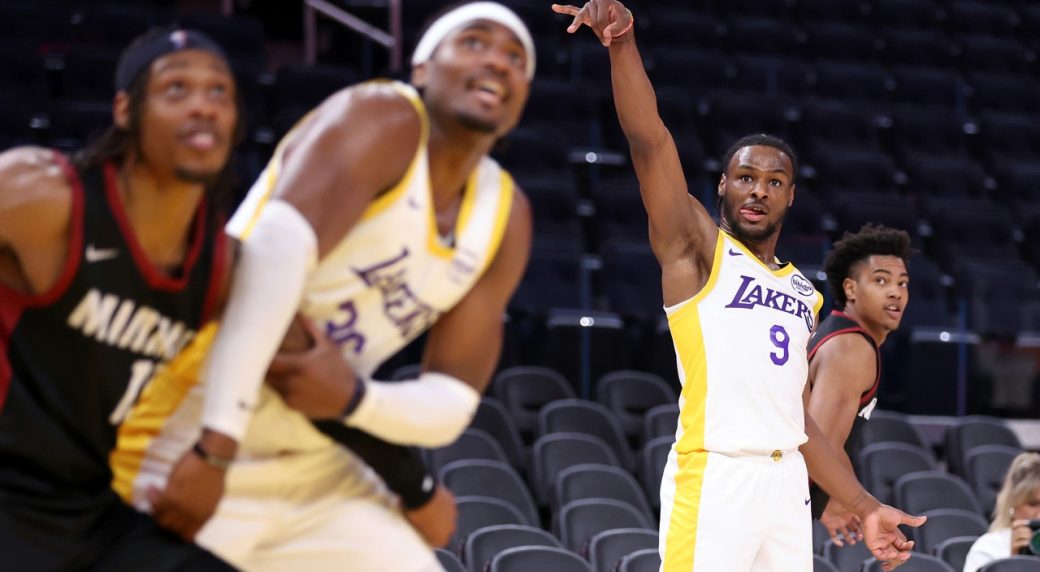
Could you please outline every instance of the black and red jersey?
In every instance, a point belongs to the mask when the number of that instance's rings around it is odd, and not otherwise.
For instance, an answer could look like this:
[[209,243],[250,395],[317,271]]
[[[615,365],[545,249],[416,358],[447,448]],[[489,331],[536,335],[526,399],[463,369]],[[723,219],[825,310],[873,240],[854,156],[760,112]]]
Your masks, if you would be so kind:
[[157,367],[184,348],[207,319],[218,297],[225,258],[225,240],[220,216],[203,199],[187,237],[188,247],[180,268],[163,271],[150,264],[132,230],[116,186],[116,169],[112,164],[80,173],[66,162],[64,169],[74,195],[68,248],[61,276],[51,290],[35,295],[25,295],[0,286],[0,505],[14,499],[61,503],[72,511],[78,497],[89,504],[91,496],[108,489],[111,477],[107,459],[115,443],[117,427]]
[[[834,337],[845,334],[861,335],[869,342],[874,351],[876,360],[875,377],[873,384],[860,395],[857,414],[845,443],[845,449],[850,459],[855,459],[860,447],[860,434],[864,425],[869,419],[877,401],[876,395],[880,380],[881,362],[879,347],[872,336],[848,315],[835,309],[820,325],[810,339],[808,350],[808,358],[810,365],[820,347]],[[827,503],[829,496],[815,484],[811,487],[812,509],[813,518],[819,518]]]

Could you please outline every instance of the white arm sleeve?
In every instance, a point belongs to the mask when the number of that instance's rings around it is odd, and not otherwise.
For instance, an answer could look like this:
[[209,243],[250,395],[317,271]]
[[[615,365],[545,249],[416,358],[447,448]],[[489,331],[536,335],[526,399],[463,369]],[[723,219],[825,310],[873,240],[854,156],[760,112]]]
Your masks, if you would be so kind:
[[480,401],[480,394],[466,383],[448,375],[428,371],[415,380],[398,382],[366,381],[365,393],[356,409],[345,421],[348,426],[352,426],[392,443],[404,445],[416,445],[430,448],[445,446],[454,442],[470,423]]
[[263,209],[251,232],[242,239],[227,305],[203,373],[207,385],[202,425],[241,442],[249,423],[266,372],[299,306],[307,276],[317,262],[317,239],[308,221],[291,205],[281,200],[272,200]]

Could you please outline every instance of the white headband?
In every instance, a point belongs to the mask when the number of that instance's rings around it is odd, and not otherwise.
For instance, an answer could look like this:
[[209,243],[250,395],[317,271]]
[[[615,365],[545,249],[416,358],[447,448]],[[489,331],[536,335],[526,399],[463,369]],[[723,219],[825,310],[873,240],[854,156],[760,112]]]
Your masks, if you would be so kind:
[[533,40],[527,27],[513,11],[499,3],[487,1],[480,1],[463,5],[441,16],[429,27],[416,46],[411,61],[413,66],[427,62],[440,43],[450,34],[464,25],[476,20],[488,20],[502,25],[511,30],[519,39],[523,45],[527,55],[527,63],[526,76],[529,81],[533,78],[535,70],[535,49]]

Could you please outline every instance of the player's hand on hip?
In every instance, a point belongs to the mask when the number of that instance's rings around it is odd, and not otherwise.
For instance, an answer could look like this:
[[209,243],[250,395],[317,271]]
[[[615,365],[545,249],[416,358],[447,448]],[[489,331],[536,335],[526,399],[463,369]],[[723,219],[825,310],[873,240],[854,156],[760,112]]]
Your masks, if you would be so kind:
[[631,13],[622,3],[615,0],[590,0],[581,8],[570,5],[552,4],[552,10],[557,13],[575,16],[572,22],[566,30],[570,33],[575,33],[583,24],[590,27],[604,46],[609,46],[613,39],[623,35],[632,25],[633,17]]
[[356,377],[344,359],[338,347],[321,331],[305,318],[302,322],[313,342],[311,347],[303,351],[280,351],[274,358],[268,371],[266,381],[282,398],[292,408],[312,419],[339,419],[355,390]]
[[225,471],[208,464],[190,449],[180,459],[174,467],[165,489],[161,491],[152,487],[148,492],[153,516],[159,525],[177,534],[186,540],[191,541],[214,513],[223,494]]
[[457,510],[455,498],[449,490],[442,485],[437,485],[433,496],[422,506],[415,509],[405,511],[405,517],[431,547],[443,547],[448,544],[456,528]]
[[883,561],[904,561],[910,558],[910,552],[914,545],[914,541],[908,541],[898,526],[903,525],[918,527],[926,521],[928,517],[920,516],[911,516],[898,509],[882,504],[862,518],[862,528],[866,544],[875,557]]
[[840,547],[844,546],[846,542],[851,545],[864,538],[860,526],[860,519],[832,498],[828,503],[820,518],[820,522],[824,525],[829,535],[836,545]]

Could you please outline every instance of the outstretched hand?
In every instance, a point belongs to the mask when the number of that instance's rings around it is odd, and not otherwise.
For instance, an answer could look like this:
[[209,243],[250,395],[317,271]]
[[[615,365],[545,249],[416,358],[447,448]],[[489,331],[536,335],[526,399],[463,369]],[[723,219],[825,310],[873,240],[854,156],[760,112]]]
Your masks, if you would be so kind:
[[583,24],[590,27],[604,46],[609,46],[613,40],[625,34],[632,27],[633,21],[632,13],[620,2],[616,0],[591,0],[580,8],[570,5],[552,4],[552,10],[557,13],[574,16],[574,19],[567,29],[568,33],[575,33]]
[[908,541],[898,526],[902,524],[914,527],[922,525],[928,518],[923,516],[911,516],[898,509],[883,504],[864,516],[862,522],[862,529],[867,546],[878,560],[885,561],[889,569],[910,558],[914,542]]

